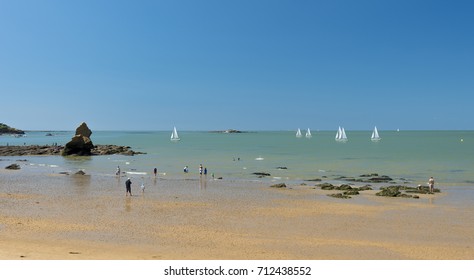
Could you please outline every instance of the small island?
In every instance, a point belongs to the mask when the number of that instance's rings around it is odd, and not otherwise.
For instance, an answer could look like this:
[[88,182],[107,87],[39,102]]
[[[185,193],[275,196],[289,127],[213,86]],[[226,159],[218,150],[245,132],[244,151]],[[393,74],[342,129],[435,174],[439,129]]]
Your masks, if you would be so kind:
[[25,133],[24,131],[14,128],[11,127],[3,123],[0,123],[0,135],[6,134],[17,135],[24,135]]
[[218,131],[210,131],[213,133],[223,133],[227,134],[238,133],[245,133],[245,132],[233,129],[226,129],[228,130]]

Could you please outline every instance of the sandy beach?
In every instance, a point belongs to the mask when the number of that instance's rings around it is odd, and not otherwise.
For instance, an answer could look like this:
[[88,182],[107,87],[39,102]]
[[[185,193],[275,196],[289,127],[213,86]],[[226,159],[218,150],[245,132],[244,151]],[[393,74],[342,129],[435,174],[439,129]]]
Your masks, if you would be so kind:
[[[77,175],[35,172],[24,168],[16,171],[0,170],[0,259],[7,260],[31,259],[52,260],[137,260],[157,259],[212,260],[266,259],[319,260],[410,260],[417,259],[440,260],[474,260],[474,205],[456,201],[457,196],[462,199],[462,191],[452,187],[434,195],[420,195],[420,199],[376,197],[375,191],[367,191],[350,199],[339,199],[326,196],[331,192],[315,188],[313,184],[304,185],[287,183],[288,187],[283,189],[270,188],[271,183],[263,181],[240,181],[201,179],[197,176],[184,179],[154,178],[150,176],[132,178],[132,197],[125,197],[125,177]],[[142,180],[146,187],[144,194],[140,189]]]

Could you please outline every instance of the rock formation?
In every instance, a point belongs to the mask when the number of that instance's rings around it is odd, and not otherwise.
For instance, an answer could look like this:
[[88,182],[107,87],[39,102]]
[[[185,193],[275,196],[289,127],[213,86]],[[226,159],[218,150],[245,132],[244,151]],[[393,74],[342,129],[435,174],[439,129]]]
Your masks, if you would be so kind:
[[25,134],[25,132],[21,130],[13,128],[5,124],[1,123],[0,124],[0,135],[5,134],[12,134],[21,135]]
[[88,128],[87,124],[83,122],[76,130],[76,134],[71,140],[71,141],[66,144],[62,152],[63,156],[73,155],[84,156],[88,156],[92,155],[91,149],[95,148],[90,138],[92,131]]

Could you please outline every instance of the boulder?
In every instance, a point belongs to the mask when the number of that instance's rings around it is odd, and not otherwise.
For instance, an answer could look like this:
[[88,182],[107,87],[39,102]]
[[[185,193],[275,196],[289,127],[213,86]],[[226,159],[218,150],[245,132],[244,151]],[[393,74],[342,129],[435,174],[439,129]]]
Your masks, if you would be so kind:
[[63,156],[73,155],[84,156],[88,156],[92,155],[91,151],[94,147],[90,137],[92,133],[88,127],[86,123],[83,122],[76,130],[76,134],[71,140],[71,141],[66,144],[62,152]]
[[83,122],[77,129],[76,127],[76,131],[75,135],[80,135],[84,136],[88,138],[92,135],[92,131],[90,130],[85,122]]
[[90,138],[83,136],[79,135],[75,135],[71,140],[71,141],[66,144],[62,152],[63,157],[64,156],[73,155],[84,156],[88,156],[92,155],[91,151],[94,146]]

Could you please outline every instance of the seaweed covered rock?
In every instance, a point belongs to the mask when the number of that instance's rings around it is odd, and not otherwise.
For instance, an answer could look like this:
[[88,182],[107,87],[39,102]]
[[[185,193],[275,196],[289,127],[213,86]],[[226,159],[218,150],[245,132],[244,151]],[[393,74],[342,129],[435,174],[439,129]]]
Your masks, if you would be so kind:
[[315,186],[319,187],[324,190],[332,190],[336,187],[335,186],[329,183],[321,183],[323,184],[319,184]]
[[398,186],[388,186],[390,187],[386,187],[380,188],[381,191],[376,193],[377,196],[397,197],[397,196],[401,195],[401,192],[399,191],[400,187]]
[[287,187],[285,183],[279,183],[281,184],[276,184],[269,186],[272,188],[285,188]]
[[364,185],[366,186],[359,187],[358,190],[361,191],[371,190],[373,189],[369,186],[371,185]]
[[351,186],[346,184],[344,184],[340,185],[341,186],[334,188],[337,190],[351,190],[352,188]]
[[19,170],[20,168],[21,167],[17,164],[12,164],[6,167],[5,168],[5,169],[12,170]]
[[271,176],[271,174],[264,172],[255,172],[251,174],[256,175],[260,178]]
[[360,194],[358,190],[356,189],[352,189],[348,190],[342,193],[345,195],[358,195]]
[[346,199],[350,199],[352,197],[342,193],[336,193],[338,194],[328,194],[328,196],[336,198]]

